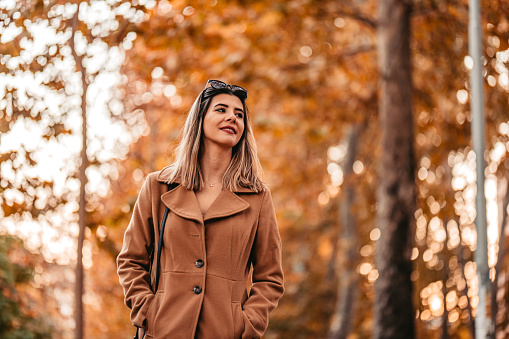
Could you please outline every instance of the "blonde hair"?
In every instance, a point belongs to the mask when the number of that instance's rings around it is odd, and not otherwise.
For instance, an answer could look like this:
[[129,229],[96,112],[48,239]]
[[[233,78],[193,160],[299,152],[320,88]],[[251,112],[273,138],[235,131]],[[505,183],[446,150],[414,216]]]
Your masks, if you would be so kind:
[[190,110],[181,133],[181,139],[175,150],[175,162],[170,166],[171,172],[168,183],[178,182],[189,190],[200,190],[204,185],[204,180],[200,160],[203,150],[203,119],[210,105],[212,98],[217,95],[223,93],[237,96],[241,100],[244,110],[244,131],[239,142],[233,147],[231,160],[222,179],[223,189],[234,192],[240,187],[249,188],[257,192],[261,192],[265,185],[261,180],[262,170],[257,154],[256,144],[249,120],[249,116],[244,96],[237,93],[228,88],[216,89],[209,87],[202,91],[195,101]]

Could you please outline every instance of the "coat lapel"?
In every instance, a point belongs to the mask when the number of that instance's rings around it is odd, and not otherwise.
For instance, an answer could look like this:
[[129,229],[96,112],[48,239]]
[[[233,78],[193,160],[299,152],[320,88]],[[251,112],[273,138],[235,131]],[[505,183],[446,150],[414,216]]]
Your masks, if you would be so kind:
[[209,219],[226,217],[240,212],[248,209],[250,205],[244,200],[238,196],[234,193],[229,191],[221,191],[219,195],[211,205],[204,216],[204,220],[209,220]]
[[193,191],[188,190],[181,185],[179,185],[172,190],[162,194],[161,199],[164,205],[168,207],[171,211],[183,218],[195,220],[199,222],[203,221],[202,215],[195,195]]
[[[241,198],[234,192],[226,191],[222,191],[211,205],[203,217],[194,192],[180,185],[162,195],[161,199],[164,205],[168,207],[171,211],[180,216],[187,219],[191,219],[200,222],[211,219],[226,217],[248,209],[250,205],[246,201]],[[167,182],[170,171],[168,166],[157,175],[157,180],[161,182]],[[239,187],[236,192],[241,193],[257,193],[249,188],[243,187]]]
[[179,185],[172,190],[162,194],[161,199],[164,205],[168,207],[173,212],[183,218],[195,220],[200,222],[211,219],[226,217],[248,209],[250,205],[246,201],[239,197],[235,193],[228,191],[221,191],[217,198],[216,198],[207,211],[203,218],[195,195],[193,191],[187,189],[181,185]]

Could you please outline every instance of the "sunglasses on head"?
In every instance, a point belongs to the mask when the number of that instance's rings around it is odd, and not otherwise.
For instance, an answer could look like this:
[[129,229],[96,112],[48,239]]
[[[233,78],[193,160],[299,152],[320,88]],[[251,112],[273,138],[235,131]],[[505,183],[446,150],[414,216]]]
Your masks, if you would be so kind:
[[244,93],[247,98],[247,90],[244,88],[240,86],[235,85],[231,85],[219,80],[208,80],[205,88],[211,87],[215,89],[223,89],[227,88],[234,92],[238,91]]

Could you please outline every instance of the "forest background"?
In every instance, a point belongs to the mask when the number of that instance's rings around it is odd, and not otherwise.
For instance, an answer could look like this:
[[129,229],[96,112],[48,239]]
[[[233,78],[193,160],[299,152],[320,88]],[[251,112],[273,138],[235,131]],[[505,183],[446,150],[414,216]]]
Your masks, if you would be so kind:
[[[132,338],[133,331],[116,272],[115,259],[137,195],[146,175],[172,162],[172,151],[189,107],[208,79],[219,79],[245,87],[260,158],[272,192],[282,238],[286,293],[272,316],[265,338],[372,338],[377,327],[376,282],[382,279],[377,266],[383,256],[377,246],[385,231],[377,221],[377,191],[386,178],[378,171],[385,151],[380,113],[379,27],[382,21],[375,0],[215,1],[150,0],[62,1],[0,0],[0,244],[0,338]],[[472,338],[478,302],[476,267],[472,257],[476,246],[475,213],[475,156],[471,149],[469,75],[473,62],[468,55],[468,0],[417,0],[392,2],[406,5],[410,24],[401,31],[409,36],[413,104],[411,112],[413,157],[411,171],[415,177],[415,208],[409,228],[412,298],[394,301],[392,307],[411,307],[415,338]],[[507,216],[509,197],[509,1],[481,1],[486,131],[486,189],[488,220],[488,248],[492,297],[490,315],[498,338],[509,337],[509,265]],[[396,135],[406,128],[396,121],[387,131]],[[389,282],[388,287],[397,293],[400,285]],[[404,65],[389,62],[390,68],[398,69]],[[405,234],[390,235],[406,242]]]

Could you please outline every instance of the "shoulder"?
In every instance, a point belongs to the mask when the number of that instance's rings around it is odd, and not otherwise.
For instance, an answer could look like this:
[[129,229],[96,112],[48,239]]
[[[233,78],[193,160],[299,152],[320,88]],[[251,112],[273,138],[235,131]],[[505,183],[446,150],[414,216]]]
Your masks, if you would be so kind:
[[150,183],[150,182],[154,182],[158,180],[157,179],[161,171],[150,172],[146,177],[146,181]]
[[155,186],[160,185],[166,185],[170,184],[175,183],[179,184],[178,180],[174,180],[172,177],[173,170],[173,166],[170,165],[158,171],[152,172],[147,175],[145,181],[145,185]]
[[250,186],[240,186],[240,185],[235,189],[233,189],[233,192],[237,194],[242,194],[253,195],[259,197],[265,197],[267,194],[270,195],[270,190],[268,186],[264,183],[260,181],[260,187],[258,188]]
[[171,165],[166,167],[165,167],[159,171],[154,172],[150,173],[147,177],[147,180],[151,180],[156,181],[163,183],[170,183],[170,182],[172,178],[173,168],[175,168]]
[[270,189],[265,183],[263,187],[259,192],[253,189],[247,188],[243,188],[235,193],[245,200],[249,202],[253,207],[256,206],[255,208],[260,208],[265,205],[272,205],[272,198]]
[[270,188],[265,184],[264,185],[263,189],[260,193],[263,197],[263,201],[266,202],[270,202],[268,203],[272,204],[272,196]]
[[150,187],[156,186],[159,181],[160,173],[162,171],[155,171],[157,172],[152,172],[147,175],[143,186]]
[[161,170],[149,173],[146,177],[143,186],[141,190],[144,191],[150,192],[153,194],[159,194],[161,190],[167,190],[168,181],[171,171],[168,166]]

